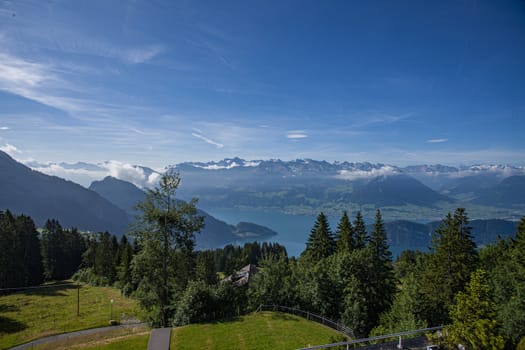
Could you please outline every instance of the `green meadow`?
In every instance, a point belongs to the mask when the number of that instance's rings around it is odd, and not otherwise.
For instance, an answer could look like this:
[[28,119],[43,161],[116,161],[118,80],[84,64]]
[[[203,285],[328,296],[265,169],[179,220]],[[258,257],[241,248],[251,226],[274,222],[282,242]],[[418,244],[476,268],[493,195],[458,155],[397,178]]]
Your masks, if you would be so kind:
[[[111,317],[119,322],[137,316],[138,310],[136,301],[122,296],[118,289],[106,287],[94,287],[83,284],[78,291],[76,285],[70,282],[61,282],[54,285],[47,285],[46,288],[30,289],[7,295],[0,296],[0,349],[4,349],[36,339],[51,335],[84,329],[107,326]],[[77,300],[79,307],[79,315],[77,315]]]

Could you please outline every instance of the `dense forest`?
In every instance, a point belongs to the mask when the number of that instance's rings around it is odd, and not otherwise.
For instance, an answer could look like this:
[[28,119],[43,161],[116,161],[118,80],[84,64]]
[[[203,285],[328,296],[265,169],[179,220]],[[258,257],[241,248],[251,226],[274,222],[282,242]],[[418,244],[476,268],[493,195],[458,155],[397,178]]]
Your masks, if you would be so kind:
[[[388,245],[385,225],[378,209],[372,229],[367,230],[360,212],[352,220],[345,211],[334,231],[321,211],[310,233],[304,252],[297,258],[288,256],[284,247],[276,243],[248,243],[243,246],[228,245],[220,249],[195,251],[195,234],[203,227],[202,218],[197,215],[194,200],[187,203],[173,200],[180,178],[176,175],[165,175],[159,187],[148,192],[145,200],[137,208],[143,213],[131,238],[123,236],[119,239],[107,232],[82,234],[73,228],[65,229],[55,220],[48,220],[39,233],[31,218],[23,215],[16,216],[7,211],[0,213],[0,288],[21,287],[70,278],[90,284],[114,286],[139,300],[145,319],[156,325],[180,325],[224,318],[252,311],[262,304],[279,304],[318,313],[347,325],[359,337],[447,324],[443,339],[437,339],[444,347],[456,348],[459,343],[470,349],[493,349],[514,348],[525,335],[525,303],[522,296],[525,291],[525,217],[521,220],[514,238],[502,239],[482,248],[477,247],[473,239],[466,211],[460,208],[446,216],[435,231],[428,251],[404,251],[394,262]],[[225,278],[248,264],[256,265],[258,272],[244,285]]]

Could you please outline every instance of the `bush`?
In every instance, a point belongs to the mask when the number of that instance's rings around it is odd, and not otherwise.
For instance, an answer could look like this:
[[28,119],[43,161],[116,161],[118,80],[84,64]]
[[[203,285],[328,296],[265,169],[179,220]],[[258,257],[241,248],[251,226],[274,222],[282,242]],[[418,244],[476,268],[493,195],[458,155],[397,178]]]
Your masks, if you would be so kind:
[[97,275],[92,268],[85,268],[77,271],[71,278],[76,281],[81,282],[95,286],[109,286],[111,285],[108,278],[103,276]]
[[191,323],[207,321],[214,318],[214,311],[215,301],[214,294],[210,286],[201,281],[191,281],[188,285],[181,298],[177,304],[174,319],[174,324],[177,326],[185,325]]
[[179,326],[194,323],[217,320],[231,317],[244,310],[245,301],[241,296],[243,289],[234,287],[230,282],[222,282],[216,285],[208,285],[201,281],[191,281],[175,307],[174,325]]

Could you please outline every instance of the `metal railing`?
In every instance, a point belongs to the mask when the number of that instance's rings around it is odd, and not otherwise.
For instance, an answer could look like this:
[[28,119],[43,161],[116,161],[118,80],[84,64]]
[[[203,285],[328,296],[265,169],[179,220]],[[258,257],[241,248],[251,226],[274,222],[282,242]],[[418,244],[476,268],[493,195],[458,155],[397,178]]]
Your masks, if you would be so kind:
[[390,334],[359,339],[355,339],[350,341],[334,343],[326,344],[310,347],[298,349],[299,350],[304,350],[325,349],[329,348],[346,346],[348,350],[352,344],[366,343],[374,341],[400,337],[404,336],[437,331],[444,329],[442,325],[437,327],[433,327],[422,329],[408,331]]
[[265,305],[261,304],[255,312],[266,311],[275,311],[284,312],[300,316],[309,320],[322,324],[342,333],[351,338],[353,338],[354,334],[352,330],[344,325],[338,322],[329,319],[325,317],[311,312],[289,307],[278,305]]

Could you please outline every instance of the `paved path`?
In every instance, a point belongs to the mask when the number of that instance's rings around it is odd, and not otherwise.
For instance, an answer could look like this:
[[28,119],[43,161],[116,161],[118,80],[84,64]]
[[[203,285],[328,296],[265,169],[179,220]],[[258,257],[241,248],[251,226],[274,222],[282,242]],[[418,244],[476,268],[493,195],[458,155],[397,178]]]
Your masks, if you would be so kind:
[[96,333],[98,333],[120,328],[129,328],[142,326],[146,327],[148,323],[135,323],[131,324],[127,324],[115,326],[110,326],[77,331],[68,333],[59,334],[43,338],[38,339],[24,344],[16,346],[10,349],[11,350],[31,349],[35,346],[46,343],[54,342],[67,339],[74,337]]
[[160,328],[156,329],[153,329],[151,332],[148,345],[148,350],[169,350],[170,346],[171,328]]

